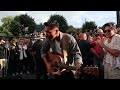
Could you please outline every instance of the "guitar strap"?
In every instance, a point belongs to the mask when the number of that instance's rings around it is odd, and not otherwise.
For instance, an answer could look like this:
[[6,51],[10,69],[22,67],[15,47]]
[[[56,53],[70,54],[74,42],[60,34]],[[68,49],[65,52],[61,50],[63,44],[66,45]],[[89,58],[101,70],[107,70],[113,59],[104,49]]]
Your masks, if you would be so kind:
[[68,58],[68,51],[69,53],[68,48],[68,41],[67,34],[65,33],[63,33],[62,42],[63,48],[63,52],[62,50],[63,54],[63,62],[64,64],[68,64],[68,60],[67,62],[68,59],[67,56]]

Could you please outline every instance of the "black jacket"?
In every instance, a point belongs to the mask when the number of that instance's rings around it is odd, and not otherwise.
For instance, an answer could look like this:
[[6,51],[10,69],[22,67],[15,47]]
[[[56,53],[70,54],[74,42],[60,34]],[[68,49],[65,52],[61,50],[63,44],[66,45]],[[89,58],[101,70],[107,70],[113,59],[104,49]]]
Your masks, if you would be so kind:
[[0,44],[0,59],[6,58],[5,57],[5,48],[3,44]]

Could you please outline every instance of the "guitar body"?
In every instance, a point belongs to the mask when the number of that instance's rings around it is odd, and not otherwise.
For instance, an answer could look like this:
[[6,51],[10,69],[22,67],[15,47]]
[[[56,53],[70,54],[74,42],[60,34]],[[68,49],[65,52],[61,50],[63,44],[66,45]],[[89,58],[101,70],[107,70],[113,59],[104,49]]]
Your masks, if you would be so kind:
[[55,75],[53,74],[61,75],[61,71],[60,68],[55,67],[56,64],[62,64],[61,61],[61,56],[60,55],[56,55],[49,52],[47,55],[47,56],[51,63],[50,63],[52,70],[51,74]]
[[80,69],[78,70],[77,69],[75,66],[69,66],[65,64],[64,65],[61,61],[62,57],[61,55],[56,55],[49,52],[47,55],[49,61],[51,62],[50,65],[52,69],[51,72],[51,74],[56,75],[54,74],[58,75],[62,75],[60,74],[63,73],[67,70],[75,70],[76,72],[76,70],[82,72],[86,73],[87,74],[95,75],[97,78],[99,76],[99,72],[98,67],[91,67],[93,66],[87,67],[80,67]]

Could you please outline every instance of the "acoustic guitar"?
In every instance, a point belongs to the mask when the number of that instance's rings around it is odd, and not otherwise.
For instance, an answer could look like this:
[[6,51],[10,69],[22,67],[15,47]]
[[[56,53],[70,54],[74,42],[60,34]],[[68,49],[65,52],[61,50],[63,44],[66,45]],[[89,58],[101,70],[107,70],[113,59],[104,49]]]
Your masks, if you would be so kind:
[[[65,64],[63,64],[61,60],[62,60],[62,59],[61,55],[59,55],[53,54],[49,52],[47,55],[47,56],[51,63],[50,62],[51,69],[52,67],[51,74],[55,75],[53,74],[61,75],[61,74],[63,70],[63,69],[70,70],[75,70],[76,72],[77,68],[74,66],[69,66]],[[79,67],[81,68],[77,71],[84,72],[85,73],[94,75],[98,77],[99,76],[99,72],[98,67],[94,67],[90,66],[91,67],[86,66],[88,67]]]

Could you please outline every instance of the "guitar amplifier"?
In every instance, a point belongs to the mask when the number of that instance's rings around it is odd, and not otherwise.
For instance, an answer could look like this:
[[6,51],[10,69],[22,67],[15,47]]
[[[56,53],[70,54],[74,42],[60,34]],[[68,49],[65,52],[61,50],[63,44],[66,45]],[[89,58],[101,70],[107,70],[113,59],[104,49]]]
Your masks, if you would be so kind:
[[0,75],[1,79],[2,77],[6,77],[7,75],[7,59],[0,59]]

